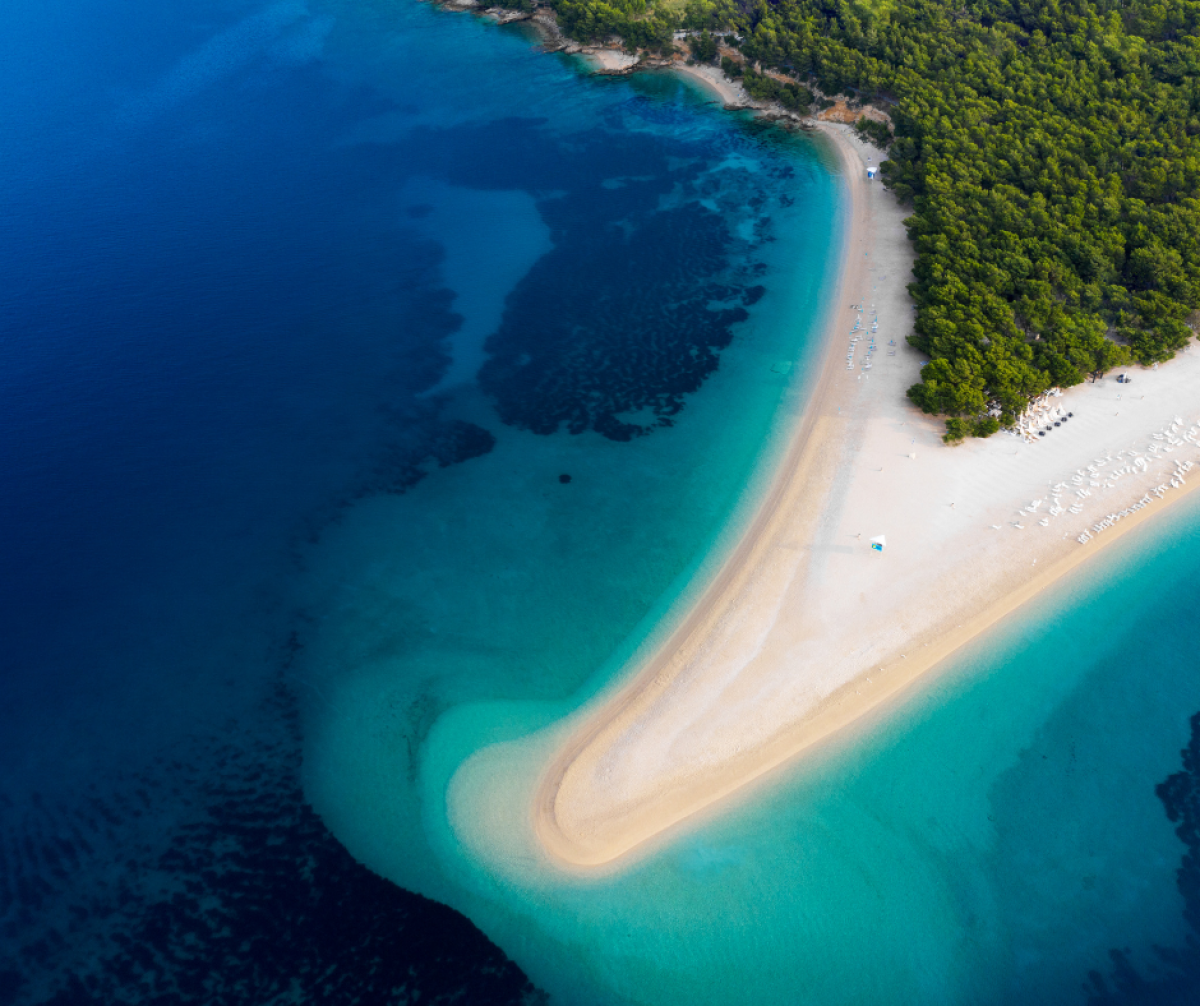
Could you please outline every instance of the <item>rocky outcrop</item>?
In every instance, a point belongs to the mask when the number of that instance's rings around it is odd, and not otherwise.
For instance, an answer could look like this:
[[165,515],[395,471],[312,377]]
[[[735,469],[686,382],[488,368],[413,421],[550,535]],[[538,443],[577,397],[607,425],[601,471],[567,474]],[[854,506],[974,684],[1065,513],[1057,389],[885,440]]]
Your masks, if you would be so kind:
[[492,7],[482,11],[482,16],[494,21],[500,25],[531,20],[533,16],[531,12],[525,12],[497,7]]
[[[537,5],[530,12],[497,6],[484,6],[477,0],[434,0],[446,10],[471,12],[500,24],[527,22],[542,35],[541,51],[586,57],[593,65],[593,74],[600,76],[627,76],[646,69],[669,69],[682,63],[686,54],[682,52],[667,57],[655,56],[643,51],[632,53],[620,48],[620,39],[611,39],[604,45],[584,45],[567,38],[559,28],[554,10]],[[844,96],[838,96],[832,105],[812,115],[802,115],[776,102],[747,101],[727,103],[723,106],[726,111],[752,111],[758,117],[789,129],[814,130],[816,120],[854,124],[862,116],[892,125],[886,112],[871,106],[852,106]],[[718,54],[743,64],[746,60],[738,50],[722,46]],[[797,82],[775,71],[767,70],[765,74],[787,84]]]

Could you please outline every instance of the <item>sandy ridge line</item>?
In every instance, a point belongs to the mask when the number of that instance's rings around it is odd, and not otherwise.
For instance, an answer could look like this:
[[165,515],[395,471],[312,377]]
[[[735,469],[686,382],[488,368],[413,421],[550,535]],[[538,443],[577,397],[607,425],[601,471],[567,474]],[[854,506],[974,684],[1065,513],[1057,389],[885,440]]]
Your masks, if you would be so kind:
[[[559,866],[588,872],[629,862],[629,853],[659,845],[682,822],[697,823],[734,793],[745,795],[772,769],[853,723],[866,728],[865,714],[903,692],[951,654],[1112,543],[1196,488],[1188,484],[1107,529],[1103,541],[1071,548],[1063,541],[1027,538],[998,547],[976,540],[929,510],[957,497],[960,517],[1006,520],[990,503],[1010,493],[1044,495],[1045,487],[1011,466],[998,466],[996,446],[959,449],[984,458],[976,464],[956,455],[910,471],[922,481],[900,474],[866,486],[883,457],[916,459],[917,453],[893,453],[913,430],[927,448],[939,436],[903,404],[904,368],[877,359],[874,387],[890,385],[895,411],[866,407],[866,365],[854,385],[838,381],[835,330],[843,305],[865,298],[870,269],[858,252],[892,272],[897,268],[896,238],[903,233],[898,206],[880,204],[882,229],[870,226],[875,196],[866,192],[865,157],[839,129],[819,122],[842,162],[850,199],[836,300],[830,303],[822,370],[756,513],[696,604],[625,685],[577,714],[579,722],[536,785],[530,822],[541,846]],[[843,596],[833,621],[849,616],[860,635],[853,653],[825,648],[832,664],[803,658],[805,617],[794,627],[781,607],[796,576],[809,585],[834,585]],[[869,575],[829,556],[852,550],[832,545],[850,530],[878,530],[880,500],[909,511],[893,515],[899,537],[910,546],[893,549],[909,600],[942,613],[915,615]],[[746,706],[747,695],[763,685],[762,662],[746,680],[735,668],[756,661],[770,642],[775,677],[792,678],[800,658],[817,673],[817,695],[801,710],[773,684],[784,705]],[[669,68],[716,94],[725,104],[777,118],[757,103],[730,102],[732,82],[676,64]],[[883,597],[852,615],[839,578],[847,576]],[[942,562],[935,576],[912,577],[946,545],[964,548],[953,571]],[[1093,421],[1090,455],[1128,433],[1098,429]],[[869,647],[859,647],[867,613],[876,634],[881,616],[893,622]],[[733,698],[743,717],[731,738],[725,702]],[[998,561],[997,571],[979,579],[971,563]],[[779,559],[781,550],[809,553],[798,567]],[[1177,408],[1192,410],[1195,397],[1175,387]],[[971,499],[971,481],[991,492],[986,505]],[[769,641],[746,631],[762,627],[785,628]],[[858,660],[861,652],[872,656],[847,678],[847,660]],[[1064,461],[1057,436],[1046,461]],[[1048,560],[1031,579],[1028,558]],[[839,391],[852,408],[832,410]],[[901,319],[893,296],[888,327]],[[913,506],[925,507],[918,525],[913,523]],[[914,558],[914,548],[925,548],[931,559]],[[1038,471],[1037,455],[1021,463]],[[773,598],[764,585],[783,585]],[[802,604],[821,600],[809,590]],[[706,706],[716,687],[720,703]],[[855,370],[853,344],[847,370]]]
[[[756,515],[695,606],[634,678],[613,698],[587,714],[550,763],[538,787],[532,809],[534,831],[549,854],[562,867],[592,871],[658,845],[680,822],[696,823],[732,795],[748,796],[756,779],[857,721],[865,728],[864,714],[896,698],[962,647],[1152,516],[1174,505],[1200,483],[1196,478],[1104,531],[1103,540],[1081,545],[1058,539],[1012,539],[1015,559],[984,593],[912,634],[899,648],[845,681],[776,733],[686,778],[660,776],[651,791],[621,798],[608,781],[609,756],[640,731],[649,710],[670,708],[692,685],[677,682],[711,636],[720,636],[724,620],[737,619],[744,584],[775,562],[779,546],[811,550],[845,532],[844,498],[853,479],[863,480],[864,421],[833,407],[847,391],[838,381],[842,364],[837,336],[845,307],[861,288],[883,237],[872,225],[863,167],[852,145],[836,128],[824,127],[840,157],[850,195],[850,217],[844,235],[838,290],[826,323],[826,348],[818,383],[791,436],[789,446]],[[938,593],[957,592],[959,583],[943,574],[919,584],[927,606],[939,607]],[[596,781],[609,790],[598,814],[589,806]],[[960,471],[972,462],[956,454],[942,463]],[[1045,560],[1044,569],[1031,577],[1028,558]]]
[[[663,673],[686,641],[709,626],[714,607],[736,587],[736,581],[752,567],[751,554],[765,544],[766,530],[780,512],[784,498],[819,481],[823,490],[829,486],[844,448],[849,424],[834,408],[834,382],[844,365],[839,337],[851,293],[863,285],[866,269],[858,251],[868,236],[869,208],[861,193],[865,183],[857,155],[834,129],[822,128],[838,155],[848,190],[850,211],[844,234],[836,296],[830,308],[823,337],[825,345],[820,377],[790,439],[789,446],[768,491],[742,537],[689,614],[626,687],[587,720],[548,766],[535,798],[534,829],[545,848],[561,862],[583,866],[601,865],[621,854],[580,858],[578,846],[560,830],[555,807],[565,774],[583,751],[640,699],[670,679]],[[688,806],[664,827],[690,815],[700,808]],[[740,787],[740,783],[722,789],[709,803]],[[664,828],[656,827],[632,844],[638,844]]]
[[[1083,548],[1050,566],[1047,570],[921,652],[918,657],[882,667],[863,692],[854,688],[862,681],[843,686],[790,731],[756,750],[753,768],[714,774],[713,783],[702,799],[681,800],[666,813],[659,813],[657,820],[634,831],[627,830],[621,843],[605,850],[584,852],[557,828],[554,805],[560,780],[578,752],[597,736],[610,719],[617,717],[649,682],[661,661],[656,659],[631,686],[631,692],[596,714],[590,727],[555,759],[539,790],[535,816],[535,833],[560,866],[590,874],[612,865],[634,851],[649,851],[670,838],[670,833],[683,823],[701,823],[705,816],[732,798],[750,798],[759,784],[776,769],[824,741],[863,721],[867,714],[902,700],[916,683],[929,684],[950,656],[1098,554],[1102,548]],[[1200,485],[1195,480],[1180,491],[1167,496],[1110,529],[1105,545],[1115,542],[1153,516],[1167,511]]]

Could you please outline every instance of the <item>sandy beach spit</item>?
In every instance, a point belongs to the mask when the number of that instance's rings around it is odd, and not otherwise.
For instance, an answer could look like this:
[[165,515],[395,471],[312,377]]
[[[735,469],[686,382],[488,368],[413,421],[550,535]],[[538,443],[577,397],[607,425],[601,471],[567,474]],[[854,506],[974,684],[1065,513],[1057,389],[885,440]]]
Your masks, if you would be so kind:
[[[846,124],[866,111],[836,105],[807,120],[772,103],[757,102],[715,66],[639,58],[619,50],[568,43],[550,11],[538,10],[531,19],[551,50],[577,54],[598,74],[626,74],[636,69],[668,68],[707,90],[725,105],[822,131],[835,149],[849,200],[840,276],[830,297],[823,364],[805,410],[795,417],[785,457],[740,541],[664,644],[563,724],[566,738],[549,760],[533,799],[532,825],[541,846],[563,868],[597,869],[625,862],[832,735],[862,721],[865,713],[927,680],[944,659],[1133,528],[1181,500],[1200,480],[1200,350],[1193,344],[1163,368],[1130,368],[1131,385],[1110,377],[1049,397],[1023,420],[1024,436],[998,435],[952,447],[942,444],[943,423],[912,408],[905,395],[926,360],[906,342],[915,310],[906,290],[914,257],[903,223],[907,211],[865,170],[883,158]],[[439,0],[444,8],[516,17],[518,12],[484,7],[475,0]]]
[[[905,210],[865,169],[882,157],[843,125],[820,125],[837,151],[850,202],[840,279],[831,297],[821,374],[803,414],[796,416],[789,449],[743,538],[674,633],[649,659],[577,716],[575,728],[549,763],[533,802],[534,828],[546,850],[564,866],[597,867],[626,857],[909,688],[954,651],[1130,529],[1183,497],[1200,479],[1200,352],[1193,346],[1159,369],[1131,368],[1129,385],[1109,377],[1048,398],[1029,438],[1001,434],[950,448],[941,442],[942,422],[919,413],[904,397],[925,359],[906,343],[915,311],[906,291],[914,256],[903,225]],[[882,535],[883,551],[870,547]]]

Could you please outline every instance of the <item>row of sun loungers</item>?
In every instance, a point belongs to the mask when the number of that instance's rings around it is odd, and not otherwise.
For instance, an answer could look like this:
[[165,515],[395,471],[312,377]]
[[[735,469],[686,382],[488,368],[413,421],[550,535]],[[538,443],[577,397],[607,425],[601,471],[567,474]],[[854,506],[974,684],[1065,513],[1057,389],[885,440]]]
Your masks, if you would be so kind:
[[[1041,527],[1049,526],[1051,520],[1065,514],[1078,515],[1096,492],[1105,492],[1116,487],[1123,478],[1147,475],[1153,462],[1167,459],[1168,454],[1189,447],[1200,448],[1200,419],[1190,426],[1176,415],[1172,423],[1159,432],[1151,435],[1151,441],[1144,452],[1132,449],[1099,457],[1051,486],[1047,498],[1035,499],[1018,510],[1018,519],[1010,522],[1015,529],[1025,530],[1024,520],[1033,516]],[[1125,517],[1141,509],[1173,488],[1181,488],[1185,483],[1185,474],[1195,466],[1196,461],[1180,459],[1175,461],[1170,477],[1160,485],[1152,488],[1139,500],[1123,510],[1108,514],[1091,528],[1078,536],[1077,541],[1084,543]]]
[[[850,333],[851,337],[847,355],[847,371],[853,371],[855,367],[855,355],[858,342],[869,335],[869,341],[867,346],[866,355],[861,365],[862,370],[866,372],[872,369],[872,358],[877,348],[874,334],[878,329],[878,316],[876,312],[868,334],[862,327],[862,314],[860,313]],[[889,351],[889,355],[895,355],[894,351]],[[861,305],[858,305],[858,311],[862,310]],[[895,345],[894,339],[889,345]]]

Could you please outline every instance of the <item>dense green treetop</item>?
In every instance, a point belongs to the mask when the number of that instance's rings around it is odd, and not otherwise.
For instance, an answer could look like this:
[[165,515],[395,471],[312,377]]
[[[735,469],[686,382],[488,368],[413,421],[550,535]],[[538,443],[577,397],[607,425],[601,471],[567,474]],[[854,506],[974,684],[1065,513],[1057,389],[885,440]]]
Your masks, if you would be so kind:
[[[863,123],[890,150],[882,168],[885,183],[914,207],[907,228],[917,251],[913,293],[918,309],[912,343],[931,358],[909,395],[925,411],[947,416],[950,439],[997,429],[988,412],[1008,424],[1046,387],[1071,385],[1133,359],[1144,364],[1167,360],[1190,339],[1200,303],[1200,0],[878,0],[741,0],[551,0],[565,31],[582,40],[617,34],[639,47],[667,48],[675,28],[730,34],[750,67],[779,70],[828,94],[846,94],[889,112],[895,136]],[[776,86],[750,70],[748,84],[769,91]],[[791,97],[801,107],[810,96],[800,86]]]

